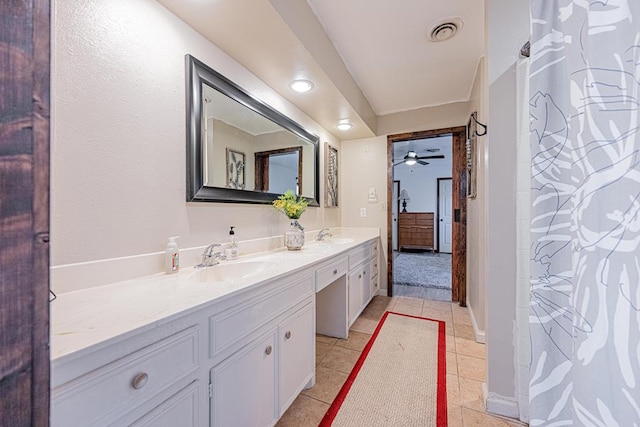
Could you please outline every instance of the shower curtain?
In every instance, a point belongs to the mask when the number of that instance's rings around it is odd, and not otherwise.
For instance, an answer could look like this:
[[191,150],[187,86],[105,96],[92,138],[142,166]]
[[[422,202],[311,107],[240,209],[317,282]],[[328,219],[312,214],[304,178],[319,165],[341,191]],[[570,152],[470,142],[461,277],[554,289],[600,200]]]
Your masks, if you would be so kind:
[[530,328],[532,353],[530,373],[530,425],[535,426],[640,426],[640,142],[639,130],[640,62],[640,0],[531,0],[532,33],[531,41],[530,112],[532,172]]

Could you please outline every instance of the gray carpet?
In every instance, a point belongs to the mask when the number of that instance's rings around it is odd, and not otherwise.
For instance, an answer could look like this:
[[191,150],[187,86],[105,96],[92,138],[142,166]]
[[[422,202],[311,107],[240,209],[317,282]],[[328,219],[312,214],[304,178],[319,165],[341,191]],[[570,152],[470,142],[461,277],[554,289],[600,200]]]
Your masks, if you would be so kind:
[[394,257],[393,272],[394,296],[406,296],[426,299],[447,301],[451,301],[451,254],[439,253],[399,253]]

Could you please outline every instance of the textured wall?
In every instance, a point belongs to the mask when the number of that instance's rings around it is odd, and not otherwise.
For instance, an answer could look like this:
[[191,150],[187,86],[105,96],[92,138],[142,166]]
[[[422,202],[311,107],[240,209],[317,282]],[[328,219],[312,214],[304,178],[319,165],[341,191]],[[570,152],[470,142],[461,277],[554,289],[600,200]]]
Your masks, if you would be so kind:
[[[283,233],[288,225],[286,218],[268,206],[206,203],[191,204],[185,203],[185,54],[190,53],[237,83],[256,96],[275,106],[320,138],[339,146],[334,137],[264,84],[233,59],[205,39],[153,0],[123,1],[72,0],[55,3],[53,20],[52,79],[52,266],[91,262],[112,258],[137,256],[164,250],[167,236],[180,235],[180,248],[202,246],[215,241],[226,241],[228,225],[236,225],[238,240],[275,236]],[[310,229],[340,225],[340,209],[309,208],[303,217],[304,226]]]

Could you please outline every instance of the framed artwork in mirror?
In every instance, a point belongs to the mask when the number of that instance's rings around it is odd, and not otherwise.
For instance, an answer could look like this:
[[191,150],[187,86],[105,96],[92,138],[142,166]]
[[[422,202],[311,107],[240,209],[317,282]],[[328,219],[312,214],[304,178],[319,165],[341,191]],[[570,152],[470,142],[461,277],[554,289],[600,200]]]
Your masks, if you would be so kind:
[[245,163],[246,159],[244,153],[228,148],[226,148],[226,174],[227,188],[236,189],[245,189]]
[[325,207],[338,207],[338,149],[327,143],[325,143],[325,175],[326,179],[325,186]]

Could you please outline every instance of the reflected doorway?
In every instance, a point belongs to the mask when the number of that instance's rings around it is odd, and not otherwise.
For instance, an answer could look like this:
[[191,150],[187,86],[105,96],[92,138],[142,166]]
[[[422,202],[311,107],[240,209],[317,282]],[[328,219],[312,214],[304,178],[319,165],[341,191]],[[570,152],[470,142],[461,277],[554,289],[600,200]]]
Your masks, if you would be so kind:
[[260,191],[281,194],[288,190],[293,190],[296,194],[300,194],[299,182],[302,182],[302,147],[291,147],[282,149],[259,152],[255,152],[255,167],[256,171],[255,180],[255,187],[256,191]]

